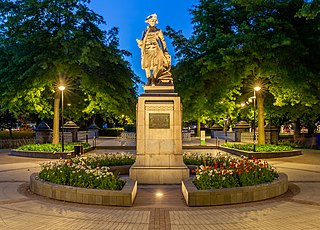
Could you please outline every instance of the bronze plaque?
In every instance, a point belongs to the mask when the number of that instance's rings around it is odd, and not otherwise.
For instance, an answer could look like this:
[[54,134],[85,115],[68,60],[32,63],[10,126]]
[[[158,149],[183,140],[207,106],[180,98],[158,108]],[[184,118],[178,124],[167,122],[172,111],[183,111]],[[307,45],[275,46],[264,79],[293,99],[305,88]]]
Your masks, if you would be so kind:
[[170,129],[170,114],[168,113],[150,113],[149,116],[149,129]]

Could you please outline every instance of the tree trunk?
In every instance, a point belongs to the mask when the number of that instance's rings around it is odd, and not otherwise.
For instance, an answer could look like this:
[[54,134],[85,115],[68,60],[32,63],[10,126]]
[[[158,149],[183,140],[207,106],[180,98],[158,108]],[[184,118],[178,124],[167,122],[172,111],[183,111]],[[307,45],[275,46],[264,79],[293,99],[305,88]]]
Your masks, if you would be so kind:
[[196,136],[199,137],[200,137],[200,133],[201,127],[200,118],[198,118],[197,121],[197,129]]
[[301,127],[301,125],[300,118],[296,118],[298,119],[294,121],[294,142],[298,142],[300,137]]
[[11,124],[8,128],[9,130],[9,134],[10,138],[13,138],[12,130],[12,126]]
[[262,94],[259,90],[258,92],[256,92],[257,101],[258,115],[258,134],[259,132],[258,139],[258,144],[265,144],[265,139],[264,122],[264,99]]
[[307,126],[308,130],[308,134],[311,135],[315,133],[316,127],[313,123],[308,123]]
[[59,114],[60,100],[60,96],[59,91],[56,91],[54,97],[54,112],[53,129],[53,135],[52,144],[59,144]]

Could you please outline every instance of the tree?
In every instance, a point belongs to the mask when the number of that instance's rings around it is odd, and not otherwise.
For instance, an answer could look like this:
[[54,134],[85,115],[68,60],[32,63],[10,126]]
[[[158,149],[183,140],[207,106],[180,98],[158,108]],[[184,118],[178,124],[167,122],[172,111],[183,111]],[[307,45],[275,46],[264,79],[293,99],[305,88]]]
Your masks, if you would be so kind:
[[54,143],[58,143],[58,125],[60,97],[57,87],[63,83],[66,87],[66,99],[78,99],[71,108],[77,114],[85,113],[86,114],[110,112],[132,115],[136,98],[136,84],[138,80],[130,68],[129,64],[123,58],[129,53],[118,48],[117,29],[113,28],[107,33],[99,29],[99,25],[105,23],[102,18],[87,7],[89,0],[74,0],[70,1],[58,0],[20,0],[16,1],[2,0],[0,7],[0,50],[1,54],[0,61],[0,76],[1,82],[0,89],[1,97],[0,102],[2,106],[18,113],[37,113],[40,117],[51,118],[54,112],[56,118],[54,125]]
[[9,134],[12,139],[12,130],[15,124],[17,124],[17,120],[12,113],[11,113],[7,110],[3,112],[0,112],[0,118],[1,122],[0,124],[0,128],[5,128],[9,130]]
[[[220,107],[218,103],[222,101],[235,102],[240,95],[244,93],[250,88],[252,93],[255,82],[262,82],[265,92],[258,95],[258,105],[260,121],[263,116],[263,95],[267,93],[272,95],[274,106],[298,106],[308,111],[310,107],[314,108],[319,115],[319,74],[320,42],[319,17],[316,13],[314,19],[308,19],[296,16],[305,5],[303,0],[270,1],[236,0],[230,1],[224,0],[201,0],[192,10],[194,29],[193,34],[186,44],[181,46],[183,39],[170,36],[175,39],[175,48],[178,54],[185,54],[176,67],[181,66],[189,61],[188,66],[197,66],[198,71],[195,75],[197,79],[206,85],[199,90],[209,103],[205,107],[209,110],[218,111]],[[197,55],[190,61],[184,57],[188,55],[186,51],[195,49]],[[195,86],[184,89],[190,91],[190,95],[198,90]],[[184,71],[189,72],[188,68],[179,70],[182,76]],[[259,131],[263,130],[263,123],[259,122]],[[235,105],[232,110],[238,110]],[[191,48],[186,45],[192,44]]]

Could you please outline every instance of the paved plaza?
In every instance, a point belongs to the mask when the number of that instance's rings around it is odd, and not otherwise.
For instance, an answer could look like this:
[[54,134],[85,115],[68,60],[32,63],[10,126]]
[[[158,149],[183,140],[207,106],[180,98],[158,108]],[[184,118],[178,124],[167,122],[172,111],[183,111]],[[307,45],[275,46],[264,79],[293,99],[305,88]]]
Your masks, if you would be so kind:
[[[174,229],[206,229],[277,229],[281,230],[290,229],[320,229],[320,150],[303,150],[303,155],[292,157],[273,159],[267,160],[280,171],[286,173],[289,177],[289,192],[279,197],[264,201],[244,204],[222,206],[200,207],[190,207],[186,205],[178,185],[139,185],[137,197],[133,206],[128,208],[120,207],[101,206],[78,204],[52,200],[32,194],[28,189],[29,177],[33,172],[38,172],[40,168],[39,163],[49,160],[9,156],[9,150],[0,150],[0,229],[112,229]],[[125,145],[116,139],[99,139],[97,144]],[[219,151],[213,149],[207,150],[191,150],[194,151]],[[111,151],[102,149],[95,151],[100,152]],[[164,196],[156,196],[160,191]]]

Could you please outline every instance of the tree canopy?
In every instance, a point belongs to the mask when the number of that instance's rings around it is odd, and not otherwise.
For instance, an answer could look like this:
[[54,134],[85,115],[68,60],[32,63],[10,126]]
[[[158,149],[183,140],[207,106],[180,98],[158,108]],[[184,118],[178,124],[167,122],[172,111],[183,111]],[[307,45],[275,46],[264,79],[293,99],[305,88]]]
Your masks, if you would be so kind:
[[[168,28],[166,33],[174,39],[173,44],[180,60],[174,69],[175,83],[180,91],[184,105],[191,109],[191,114],[199,114],[197,108],[201,108],[201,115],[210,113],[212,119],[215,112],[221,119],[227,112],[231,118],[238,117],[239,105],[242,100],[252,96],[254,84],[259,83],[263,88],[262,97],[268,95],[269,99],[265,100],[267,111],[270,115],[276,110],[284,116],[291,107],[302,112],[299,116],[304,117],[319,115],[320,89],[319,77],[320,71],[318,63],[320,58],[320,24],[317,5],[316,1],[291,0],[279,1],[263,0],[259,1],[249,0],[200,0],[198,4],[191,9],[192,19],[194,30],[190,39],[184,38],[181,33]],[[192,98],[195,94],[199,98]],[[199,100],[202,96],[206,100]],[[307,11],[307,7],[313,11]]]
[[136,85],[139,81],[124,57],[130,54],[126,51],[119,49],[118,28],[113,28],[107,32],[100,29],[100,25],[105,23],[102,17],[88,8],[89,0],[74,0],[70,1],[60,0],[0,0],[0,104],[1,109],[8,109],[12,112],[28,114],[33,113],[42,118],[52,118],[53,112],[53,98],[59,84],[64,84],[66,88],[65,97],[66,103],[71,104],[68,109],[72,111],[75,120],[93,113],[108,113],[134,115],[136,95]]

